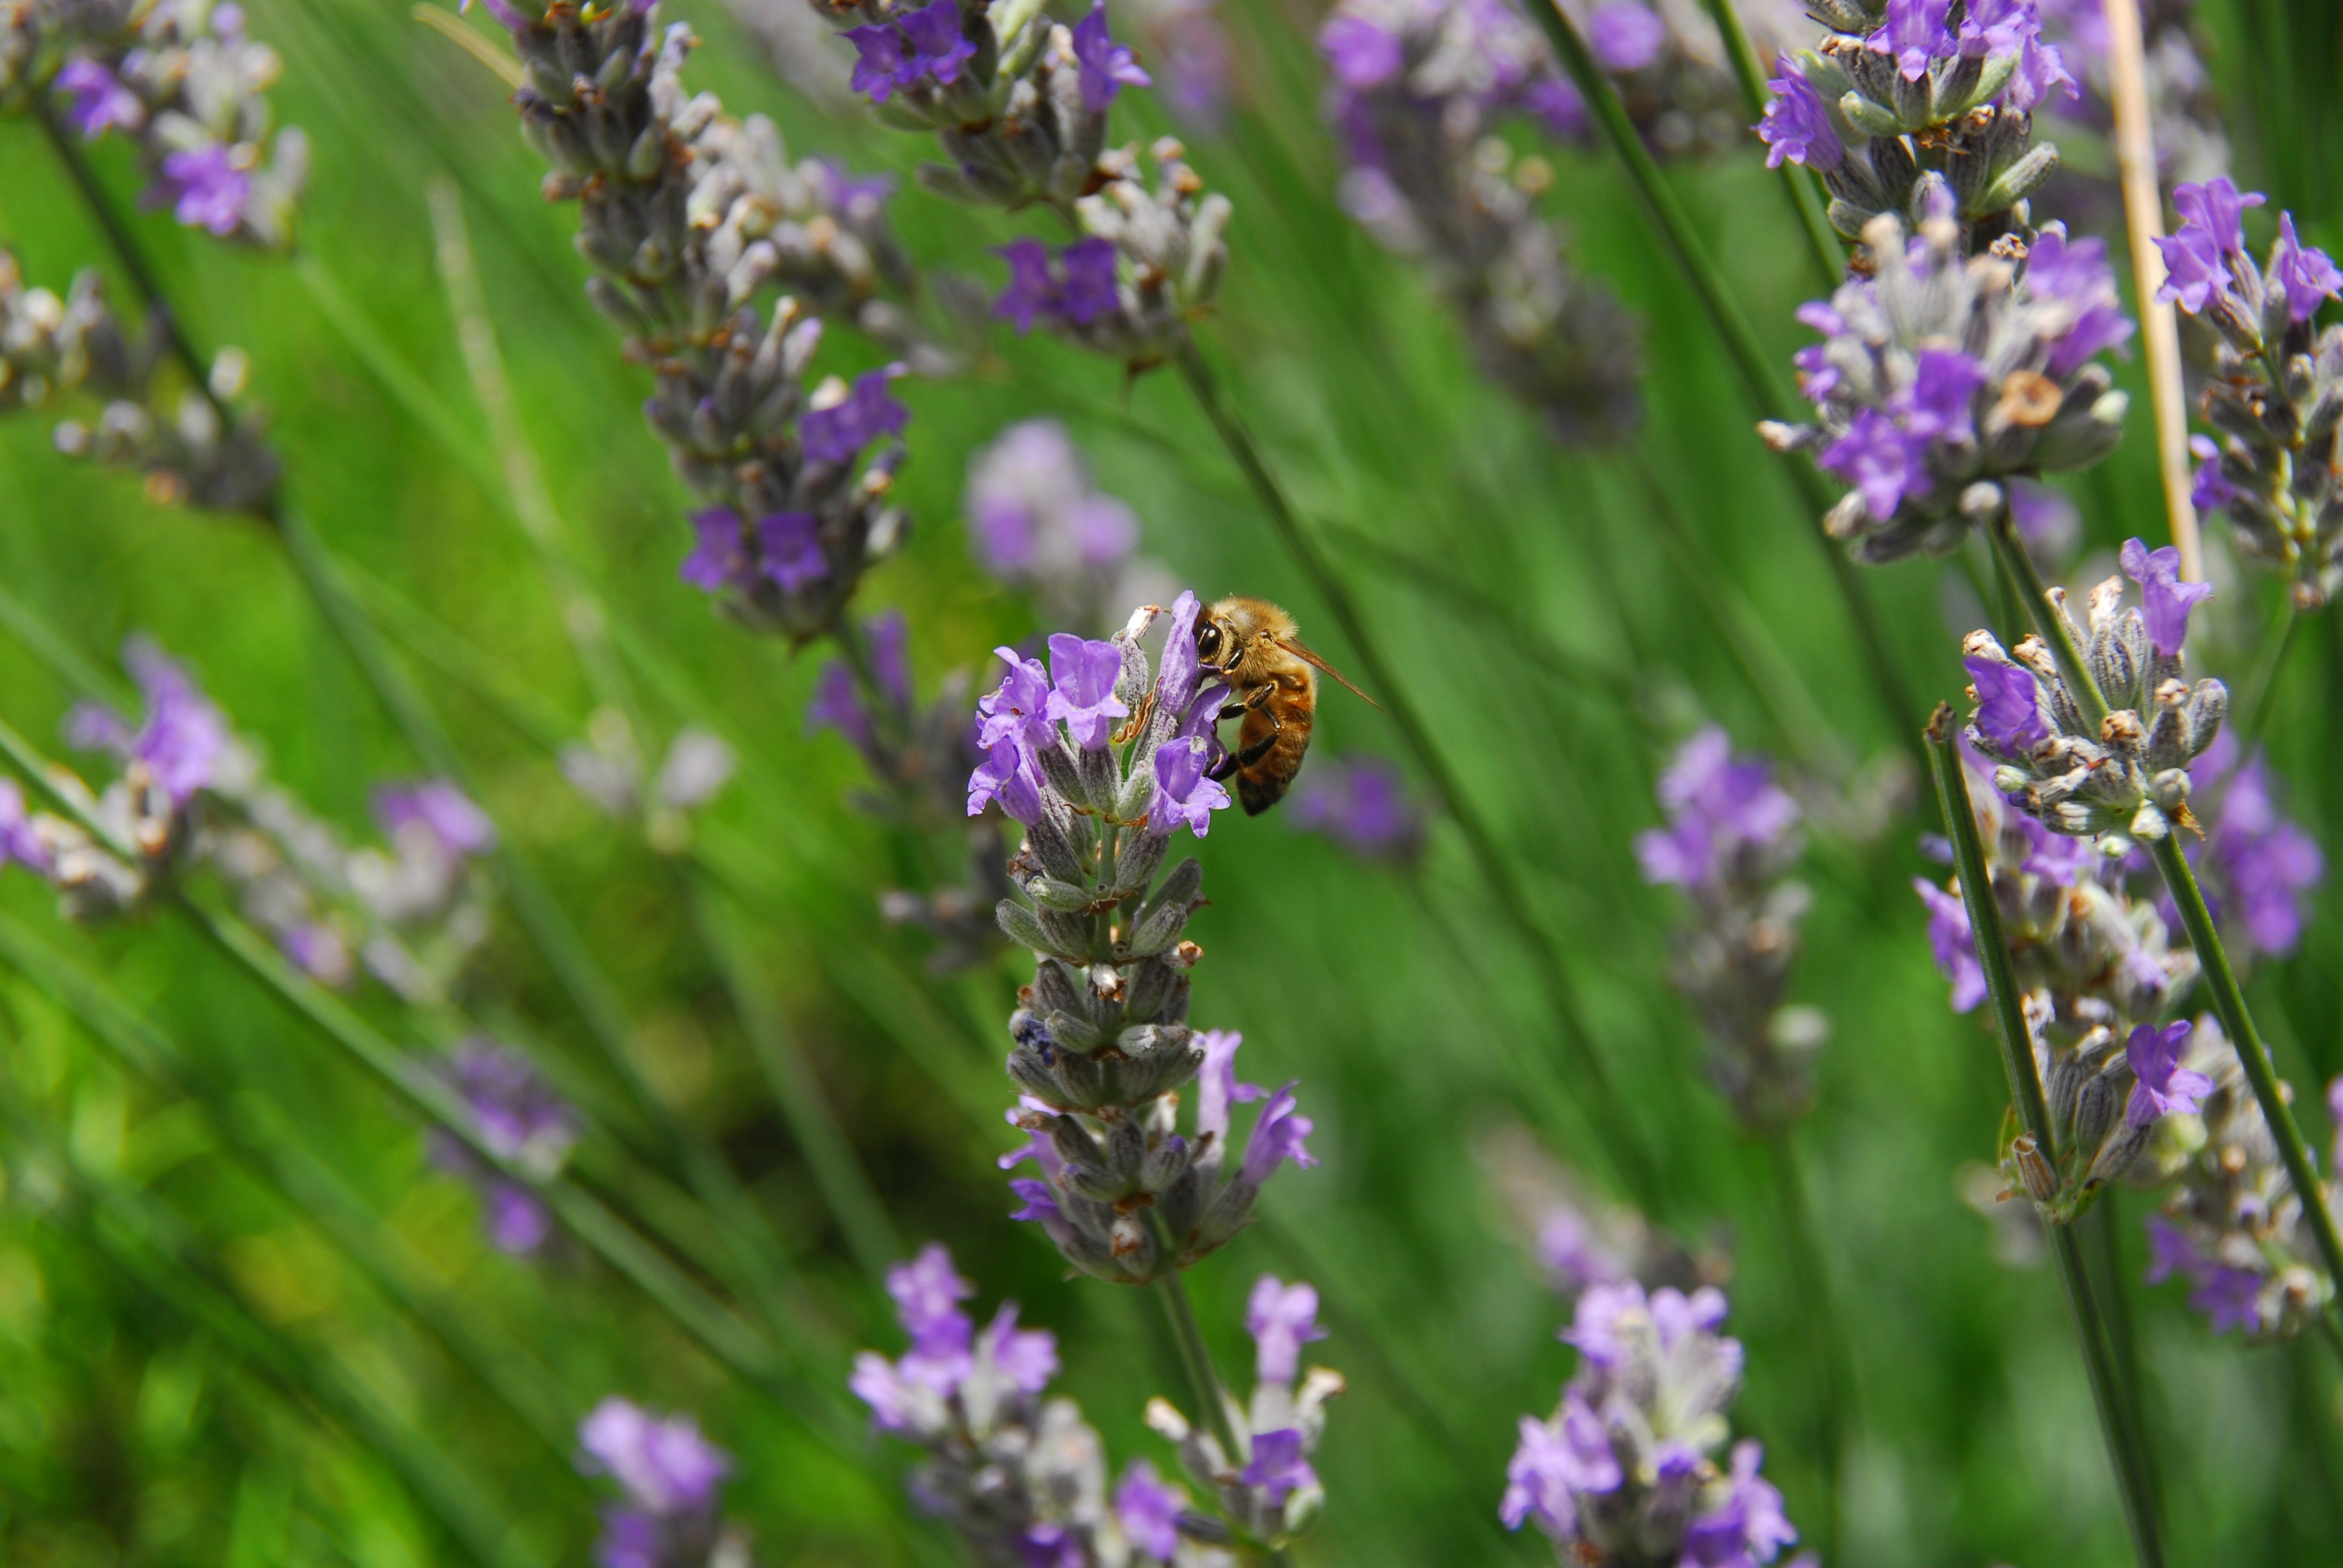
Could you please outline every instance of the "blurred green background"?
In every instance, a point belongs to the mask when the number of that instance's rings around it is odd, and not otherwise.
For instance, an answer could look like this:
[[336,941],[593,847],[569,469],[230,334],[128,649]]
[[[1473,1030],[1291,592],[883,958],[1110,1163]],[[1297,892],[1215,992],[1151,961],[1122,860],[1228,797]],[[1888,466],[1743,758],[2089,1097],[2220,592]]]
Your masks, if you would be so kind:
[[[1906,757],[1781,465],[1750,434],[1750,419],[1694,300],[1600,150],[1557,149],[1549,207],[1646,327],[1645,427],[1624,454],[1554,448],[1533,417],[1477,378],[1444,310],[1410,267],[1342,216],[1299,0],[1223,0],[1242,96],[1225,126],[1187,134],[1194,164],[1233,199],[1232,264],[1216,317],[1201,329],[1301,509],[1322,524],[1434,562],[1504,617],[1347,543],[1344,567],[1565,954],[1639,1131],[1665,1154],[1666,1226],[1730,1248],[1733,1331],[1749,1350],[1736,1429],[1760,1437],[1795,1520],[1815,1517],[1816,1417],[1801,1292],[1786,1263],[1761,1150],[1738,1131],[1699,1070],[1700,1040],[1665,978],[1673,896],[1644,886],[1630,843],[1664,749],[1704,716],[1776,756]],[[907,1240],[940,1237],[992,1302],[1056,1332],[1076,1396],[1117,1457],[1169,1462],[1140,1421],[1150,1394],[1173,1391],[1154,1303],[1088,1280],[1005,1217],[1001,1023],[1020,978],[1013,962],[936,981],[921,939],[880,919],[903,849],[844,799],[861,765],[835,738],[805,739],[803,705],[817,662],[720,624],[677,578],[685,500],[637,407],[647,387],[581,297],[571,214],[538,196],[501,85],[394,0],[254,0],[251,28],[283,54],[274,98],[314,141],[306,256],[288,266],[136,218],[194,330],[248,349],[291,492],[337,553],[455,634],[543,712],[582,733],[591,694],[504,494],[434,263],[427,183],[459,190],[530,444],[587,579],[672,676],[655,709],[712,724],[741,749],[709,831],[752,868],[755,978],[785,1010]],[[858,1457],[728,1375],[625,1284],[585,1257],[518,1265],[488,1249],[461,1185],[424,1167],[417,1126],[179,925],[165,919],[86,934],[30,878],[0,876],[1,911],[152,1019],[229,1090],[206,1107],[120,1070],[37,976],[0,969],[12,1141],[23,1117],[125,1191],[176,1218],[184,1271],[126,1242],[124,1223],[13,1161],[0,1208],[0,1562],[395,1565],[464,1559],[382,1452],[403,1442],[445,1467],[518,1563],[584,1563],[598,1497],[556,1431],[537,1432],[224,1151],[223,1116],[321,1159],[444,1293],[548,1372],[561,1423],[608,1392],[687,1411],[741,1461],[729,1506],[770,1565],[943,1561],[896,1490],[909,1452],[874,1437]],[[1560,1049],[1527,953],[1488,907],[1463,844],[1445,823],[1412,872],[1363,866],[1273,816],[1224,819],[1199,852],[1211,902],[1195,1020],[1245,1031],[1250,1077],[1301,1080],[1317,1169],[1281,1177],[1265,1201],[1271,1221],[1209,1261],[1192,1283],[1224,1365],[1245,1360],[1243,1293],[1263,1270],[1312,1279],[1332,1317],[1320,1357],[1352,1380],[1318,1459],[1330,1503],[1308,1564],[1539,1562],[1494,1522],[1516,1419],[1550,1410],[1568,1362],[1558,1310],[1475,1155],[1501,1128],[1529,1124],[1568,1163],[1602,1170],[1584,1123],[1549,1116],[1508,1064]],[[1930,810],[1861,840],[1819,832],[1796,995],[1826,1009],[1819,1107],[1798,1134],[1855,1372],[1841,1563],[2048,1567],[2129,1560],[2081,1370],[2054,1278],[1996,1261],[1993,1225],[1964,1203],[1958,1172],[1987,1160],[2004,1099],[1996,1059],[1978,1020],[1955,1018],[1907,883]],[[189,662],[287,785],[354,831],[384,777],[421,771],[267,539],[246,527],[159,508],[49,451],[45,420],[0,426],[0,577],[92,659],[144,629]],[[923,686],[1037,627],[974,566],[958,518],[972,451],[1023,417],[1050,414],[1074,430],[1104,488],[1131,501],[1147,549],[1207,596],[1240,589],[1323,618],[1192,403],[1169,376],[1125,385],[1115,367],[1041,338],[996,334],[975,370],[898,385],[915,414],[900,494],[918,531],[867,586],[865,609],[900,606]],[[674,868],[598,815],[548,756],[431,661],[413,666],[514,833],[624,993],[640,1070],[721,1147],[773,1216],[820,1318],[809,1326],[840,1381],[854,1347],[898,1335],[820,1205],[694,933]],[[2131,1292],[2177,1562],[2329,1564],[2343,1561],[2343,1428],[2333,1358],[2213,1341],[2171,1288]],[[2328,8],[2209,5],[2218,80],[2253,183],[2334,244],[2338,29]],[[1785,362],[1810,263],[1755,152],[1671,170],[1773,351]],[[921,140],[824,116],[774,78],[759,48],[713,0],[674,7],[705,41],[690,73],[737,112],[771,115],[793,150],[909,174]],[[0,120],[0,236],[33,278],[58,285],[104,249],[30,126]],[[2279,684],[2272,757],[2328,845],[2343,794],[2330,729],[2343,671],[2334,615],[2298,648]],[[1649,511],[1638,471],[1657,476],[1711,565],[1754,608],[1834,733],[1785,735]],[[2299,1087],[2343,1071],[2343,924],[2325,900],[2299,953],[2255,988]],[[1865,573],[1907,685],[1927,701],[1958,695],[1955,635],[1932,562]],[[466,1001],[586,1060],[575,1013],[510,920]],[[2126,448],[2071,486],[2093,546],[2160,535],[2145,389]],[[927,197],[906,180],[894,217],[921,265],[990,276],[1014,221]],[[74,694],[12,639],[0,639],[0,715],[46,744]],[[1315,743],[1328,752],[1403,753],[1388,722],[1332,694]],[[1564,678],[1543,648],[1634,669],[1633,702]],[[341,300],[414,383],[403,395],[324,302]],[[93,151],[119,199],[138,177],[118,137]],[[1158,105],[1127,95],[1119,134],[1165,129]],[[876,357],[835,332],[822,364],[848,374]],[[378,990],[361,1003],[391,1035],[421,1045]],[[2117,1229],[2135,1281],[2142,1261],[2136,1197]],[[376,1425],[352,1419],[321,1388],[352,1389]]]

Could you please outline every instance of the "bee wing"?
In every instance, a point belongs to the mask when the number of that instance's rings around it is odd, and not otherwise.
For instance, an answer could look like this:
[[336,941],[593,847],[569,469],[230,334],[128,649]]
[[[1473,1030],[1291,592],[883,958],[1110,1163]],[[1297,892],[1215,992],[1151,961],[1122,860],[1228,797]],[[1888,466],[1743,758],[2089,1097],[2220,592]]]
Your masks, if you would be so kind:
[[1332,665],[1312,650],[1295,639],[1282,639],[1281,645],[1294,655],[1329,676],[1381,711],[1382,705],[1358,687]]

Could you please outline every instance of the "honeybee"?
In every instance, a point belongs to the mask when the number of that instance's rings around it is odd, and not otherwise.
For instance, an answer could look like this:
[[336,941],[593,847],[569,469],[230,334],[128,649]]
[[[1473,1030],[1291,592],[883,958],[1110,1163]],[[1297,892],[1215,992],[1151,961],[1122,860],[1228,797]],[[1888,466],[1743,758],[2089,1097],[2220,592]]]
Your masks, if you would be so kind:
[[1237,744],[1211,771],[1216,781],[1235,775],[1239,799],[1248,815],[1258,815],[1282,799],[1301,769],[1314,722],[1318,671],[1323,671],[1375,708],[1381,706],[1299,640],[1293,618],[1283,609],[1261,598],[1231,595],[1201,613],[1194,632],[1201,666],[1232,688],[1232,699],[1220,711],[1218,719],[1242,718]]

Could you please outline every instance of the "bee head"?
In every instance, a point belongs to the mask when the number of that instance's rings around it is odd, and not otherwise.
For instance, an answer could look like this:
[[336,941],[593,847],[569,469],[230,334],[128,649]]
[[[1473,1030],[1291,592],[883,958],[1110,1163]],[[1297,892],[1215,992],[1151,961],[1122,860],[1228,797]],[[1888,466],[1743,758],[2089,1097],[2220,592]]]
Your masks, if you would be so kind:
[[1199,619],[1194,635],[1198,655],[1204,665],[1217,668],[1223,654],[1228,648],[1229,638],[1217,618],[1208,614]]

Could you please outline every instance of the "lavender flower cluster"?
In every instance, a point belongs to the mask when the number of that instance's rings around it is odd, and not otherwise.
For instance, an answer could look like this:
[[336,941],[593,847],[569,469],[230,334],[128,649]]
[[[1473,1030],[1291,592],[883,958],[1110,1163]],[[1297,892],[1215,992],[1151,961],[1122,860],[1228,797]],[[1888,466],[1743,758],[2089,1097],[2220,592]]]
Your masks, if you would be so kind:
[[1162,137],[1149,148],[1157,177],[1149,186],[1136,149],[1106,147],[1107,112],[1122,88],[1151,83],[1129,48],[1112,39],[1102,0],[1070,28],[1051,21],[1037,0],[990,6],[943,0],[915,8],[896,0],[815,1],[816,12],[833,21],[859,20],[844,33],[859,52],[851,85],[868,96],[882,123],[936,134],[950,163],[923,166],[922,183],[960,199],[1016,210],[1037,204],[1055,208],[1087,236],[1053,251],[1037,240],[1020,239],[1001,249],[1011,276],[994,311],[1025,333],[1038,321],[1085,347],[1119,359],[1133,373],[1163,362],[1180,343],[1186,318],[1211,304],[1226,264],[1224,233],[1232,211],[1225,196],[1205,193],[1179,141]]
[[1552,1418],[1523,1418],[1500,1515],[1510,1529],[1532,1522],[1553,1541],[1560,1563],[1614,1563],[1647,1568],[1768,1564],[1799,1537],[1783,1510],[1781,1493],[1761,1476],[1762,1448],[1751,1439],[1734,1443],[1725,1466],[1715,1461],[1730,1432],[1725,1414],[1738,1392],[1744,1360],[1740,1342],[1719,1333],[1727,1302],[1713,1286],[1685,1293],[1668,1286],[1651,1291],[1631,1280],[1588,1286],[1578,1298],[1573,1322],[1560,1336],[1578,1351],[1581,1362]]
[[[474,1131],[495,1158],[541,1181],[558,1173],[581,1131],[577,1112],[552,1090],[525,1055],[482,1035],[461,1040],[437,1066],[438,1074],[470,1119]],[[481,1200],[483,1226],[492,1245],[505,1253],[524,1257],[540,1252],[555,1233],[550,1209],[530,1186],[512,1179],[451,1132],[434,1128],[426,1134],[426,1153],[431,1165],[471,1185]]]
[[2296,604],[2307,610],[2323,606],[2343,578],[2343,485],[2338,482],[2338,429],[2343,426],[2343,325],[2318,330],[2316,315],[2324,301],[2343,293],[2343,274],[2324,252],[2300,243],[2291,214],[2280,214],[2278,238],[2258,266],[2243,241],[2241,213],[2265,200],[2220,178],[2179,187],[2174,198],[2184,221],[2173,235],[2159,240],[2168,276],[2158,296],[2213,328],[2212,366],[2199,390],[2199,412],[2215,435],[2191,437],[2199,460],[2192,498],[2200,512],[2226,517],[2240,553],[2287,578]]
[[2186,847],[2235,964],[2242,968],[2256,957],[2282,958],[2294,951],[2307,923],[2308,898],[2326,875],[2325,857],[2317,840],[2282,811],[2279,783],[2259,749],[2242,759],[2236,738],[2226,729],[2192,766],[2191,811],[2203,820],[2203,840]]
[[1034,418],[1013,424],[970,458],[963,503],[972,549],[986,572],[1010,587],[1031,590],[1044,623],[1073,626],[1084,633],[1111,630],[1120,606],[1170,595],[1167,568],[1139,556],[1140,519],[1129,504],[1098,487],[1064,426],[1054,419]]
[[[669,448],[678,472],[704,505],[690,517],[697,543],[681,574],[747,624],[803,642],[831,628],[868,567],[900,542],[906,518],[887,498],[909,414],[887,389],[899,367],[805,386],[829,312],[887,330],[897,320],[880,297],[909,277],[885,225],[883,186],[853,180],[820,160],[790,166],[769,121],[733,121],[712,94],[688,95],[681,72],[694,41],[688,25],[659,27],[656,5],[587,12],[558,3],[534,15],[508,0],[485,0],[511,35],[527,80],[516,95],[524,137],[548,164],[546,196],[579,203],[578,250],[598,270],[588,295],[626,335],[627,356],[652,368],[658,385],[644,414]],[[789,290],[767,316],[755,301],[769,284]]]
[[[1052,636],[1050,668],[1002,648],[1009,676],[978,705],[977,743],[985,757],[968,784],[971,816],[995,800],[1026,832],[1009,873],[1024,897],[998,906],[1001,929],[1035,955],[1035,973],[1010,1022],[1009,1072],[1021,1094],[1009,1119],[1031,1137],[1003,1165],[1033,1158],[1041,1175],[1011,1183],[1024,1205],[1017,1217],[1040,1222],[1074,1266],[1107,1280],[1142,1284],[1185,1267],[1224,1244],[1247,1222],[1262,1186],[1285,1160],[1307,1166],[1310,1120],[1298,1113],[1292,1082],[1271,1093],[1235,1079],[1236,1033],[1195,1034],[1187,1025],[1191,972],[1202,952],[1183,932],[1201,900],[1202,868],[1191,858],[1159,877],[1175,831],[1183,827],[1202,837],[1230,796],[1211,773],[1222,752],[1213,730],[1229,690],[1203,683],[1194,637],[1201,603],[1184,591],[1174,604],[1159,675],[1140,643],[1162,610],[1141,606],[1110,641]],[[1262,1102],[1240,1156],[1229,1150],[1234,1105]],[[1200,1080],[1192,1134],[1178,1133],[1179,1090]]]
[[720,1519],[717,1490],[734,1466],[730,1456],[707,1441],[689,1416],[661,1416],[620,1397],[602,1400],[579,1424],[578,1468],[588,1474],[606,1476],[618,1487],[622,1501],[605,1508],[596,1561],[600,1568],[751,1568],[746,1537]]
[[205,387],[189,387],[166,402],[164,349],[158,333],[131,331],[107,301],[103,283],[94,269],[77,276],[65,297],[27,284],[14,254],[0,248],[0,411],[53,411],[80,397],[100,405],[94,420],[65,419],[54,427],[54,443],[62,454],[145,475],[146,496],[161,505],[186,502],[214,511],[256,511],[265,508],[277,488],[278,461],[261,441],[256,421],[236,410],[249,370],[245,355],[231,347],[216,356]]
[[480,810],[444,779],[384,787],[375,803],[387,847],[349,848],[339,834],[266,775],[256,748],[241,739],[185,668],[143,639],[133,638],[123,657],[146,701],[136,721],[100,703],[82,703],[68,715],[65,738],[77,749],[111,754],[124,764],[120,776],[98,790],[63,772],[52,781],[104,829],[102,836],[55,813],[29,812],[15,785],[0,792],[0,865],[12,859],[53,883],[70,918],[94,923],[130,914],[197,870],[208,870],[234,891],[246,918],[272,936],[295,967],[328,986],[350,985],[358,962],[407,1002],[437,1004],[488,932],[489,890],[478,860],[493,841],[493,829]]
[[1565,441],[1603,442],[1624,437],[1640,419],[1639,364],[1633,327],[1609,292],[1575,276],[1564,261],[1562,236],[1535,210],[1535,197],[1552,177],[1542,159],[1513,159],[1496,133],[1508,116],[1528,116],[1564,134],[1584,125],[1584,105],[1557,70],[1535,27],[1503,0],[1445,0],[1423,5],[1400,0],[1342,0],[1320,29],[1319,45],[1332,73],[1326,112],[1342,135],[1349,161],[1340,191],[1345,208],[1389,248],[1421,258],[1460,320],[1484,372],[1542,414]]
[[1831,30],[1816,47],[1784,58],[1758,132],[1769,146],[1769,165],[1800,162],[1818,174],[1830,196],[1829,218],[1840,234],[1880,252],[1870,226],[1884,214],[1917,227],[1945,208],[1965,249],[1981,249],[2005,236],[2029,236],[2027,202],[2059,166],[2055,146],[2031,146],[2032,111],[2057,92],[2075,96],[2078,91],[2057,47],[2046,42],[2036,0],[1821,0],[1809,12]]
[[[2150,1284],[2177,1277],[2189,1285],[2188,1304],[2206,1315],[2215,1333],[2235,1331],[2259,1342],[2290,1338],[2318,1321],[2335,1293],[2305,1226],[2301,1204],[2236,1056],[2215,1018],[2198,1019],[2184,1070],[2203,1085],[2196,1108],[2172,1120],[2156,1149],[2161,1175],[2174,1180],[2173,1191],[2158,1212],[2147,1217]],[[2343,1078],[2328,1086],[2329,1112],[2343,1125]],[[2343,1183],[2327,1182],[2327,1202],[2343,1201]]]
[[0,10],[0,112],[38,112],[72,134],[92,142],[116,129],[136,142],[150,180],[143,204],[171,208],[179,223],[268,249],[287,247],[307,167],[307,140],[297,127],[274,128],[266,94],[282,69],[275,50],[248,35],[243,6],[226,0],[90,0],[86,3],[25,0]]
[[1277,1552],[1309,1530],[1324,1505],[1324,1491],[1309,1460],[1324,1434],[1326,1402],[1345,1391],[1343,1377],[1329,1368],[1300,1366],[1302,1347],[1327,1335],[1316,1322],[1319,1299],[1313,1287],[1265,1275],[1258,1280],[1248,1302],[1245,1326],[1256,1345],[1254,1389],[1247,1401],[1228,1397],[1227,1415],[1237,1452],[1229,1452],[1211,1429],[1196,1425],[1167,1399],[1153,1399],[1145,1411],[1148,1424],[1177,1447],[1183,1466],[1205,1494],[1215,1499],[1234,1538],[1259,1548]]
[[1109,1494],[1105,1446],[1072,1399],[1043,1396],[1059,1366],[1055,1337],[1047,1331],[1018,1329],[1016,1304],[1007,1302],[980,1330],[959,1304],[975,1293],[940,1244],[930,1243],[911,1261],[889,1271],[888,1287],[910,1346],[896,1360],[868,1351],[858,1356],[850,1386],[872,1410],[874,1426],[925,1451],[910,1483],[917,1505],[947,1520],[980,1563],[1005,1568],[1121,1568],[1134,1563],[1171,1563],[1184,1568],[1231,1568],[1225,1525],[1191,1508],[1186,1491],[1161,1479],[1149,1460],[1133,1459]]
[[1810,890],[1786,875],[1803,852],[1798,804],[1774,781],[1771,766],[1764,758],[1735,759],[1726,732],[1712,725],[1685,740],[1658,786],[1668,825],[1639,835],[1635,848],[1647,881],[1681,888],[1694,916],[1678,933],[1675,975],[1710,1040],[1709,1070],[1740,1120],[1755,1130],[1779,1129],[1804,1113],[1813,1099],[1812,1061],[1828,1034],[1827,1019],[1815,1008],[1786,1005],[1783,998],[1798,949],[1797,927],[1811,902]]
[[1815,424],[1761,423],[1760,432],[1775,451],[1805,451],[1850,489],[1822,520],[1825,530],[1871,563],[1954,549],[1973,526],[1990,526],[2010,507],[2008,480],[2091,465],[2117,445],[2127,401],[2095,356],[2131,335],[2099,240],[2072,241],[2054,224],[2023,243],[2007,239],[1988,255],[1964,256],[1948,188],[1936,184],[1911,240],[1896,216],[1875,217],[1864,231],[1875,272],[1848,280],[1829,301],[1801,307],[1799,319],[1828,339],[1796,354],[1801,393],[1816,407]]

